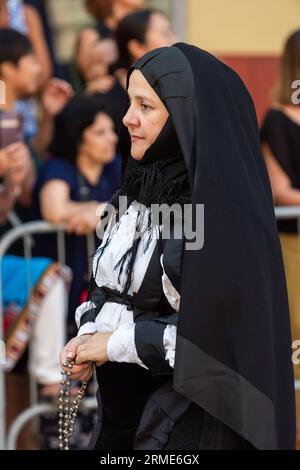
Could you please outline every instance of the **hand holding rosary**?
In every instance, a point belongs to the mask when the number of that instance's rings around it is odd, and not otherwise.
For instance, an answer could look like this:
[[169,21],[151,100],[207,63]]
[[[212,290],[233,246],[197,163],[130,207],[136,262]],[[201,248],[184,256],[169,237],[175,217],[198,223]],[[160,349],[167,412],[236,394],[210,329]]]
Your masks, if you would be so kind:
[[70,392],[71,388],[71,381],[72,369],[75,364],[74,360],[70,361],[64,361],[63,366],[67,371],[61,370],[62,377],[61,384],[63,387],[60,392],[59,403],[59,418],[58,422],[59,446],[60,450],[70,450],[70,440],[73,433],[76,417],[79,409],[80,403],[83,398],[86,391],[88,382],[83,381],[79,390],[76,396],[72,397]]
[[61,373],[63,377],[61,383],[63,387],[60,392],[59,403],[59,418],[58,422],[59,448],[62,450],[70,450],[70,440],[74,429],[75,421],[81,401],[86,391],[89,379],[89,375],[84,375],[85,380],[82,383],[77,395],[73,397],[71,395],[71,379],[73,366],[78,366],[89,363],[90,364],[94,363],[96,366],[100,366],[108,360],[107,353],[107,342],[112,333],[113,332],[107,332],[103,333],[97,333],[90,335],[90,339],[88,340],[89,348],[86,344],[82,344],[77,347],[76,357],[71,360],[63,360],[62,364],[63,368]]

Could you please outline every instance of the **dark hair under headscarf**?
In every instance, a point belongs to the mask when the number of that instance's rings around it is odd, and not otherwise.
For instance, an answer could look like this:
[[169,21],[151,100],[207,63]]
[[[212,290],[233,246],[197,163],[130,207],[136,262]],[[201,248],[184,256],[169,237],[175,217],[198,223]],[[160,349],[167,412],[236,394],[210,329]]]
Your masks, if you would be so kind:
[[271,189],[260,147],[257,119],[252,100],[245,86],[236,73],[212,55],[196,47],[181,43],[169,48],[160,48],[148,53],[135,64],[134,68],[140,70],[154,89],[158,90],[170,114],[189,174],[193,211],[197,204],[205,204],[205,239],[203,248],[193,251],[185,249],[184,253],[181,286],[181,298],[177,331],[174,373],[174,389],[197,404],[259,449],[293,449],[295,445],[295,416],[293,370],[291,360],[291,340],[288,303],[284,270],[273,205]]

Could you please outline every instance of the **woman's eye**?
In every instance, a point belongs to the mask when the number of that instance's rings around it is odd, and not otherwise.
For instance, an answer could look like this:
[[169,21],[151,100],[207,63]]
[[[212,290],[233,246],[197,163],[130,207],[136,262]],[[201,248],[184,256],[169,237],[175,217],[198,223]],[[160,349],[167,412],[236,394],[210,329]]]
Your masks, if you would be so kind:
[[141,104],[141,107],[142,111],[146,111],[151,108],[149,107],[151,106],[149,106],[145,104]]

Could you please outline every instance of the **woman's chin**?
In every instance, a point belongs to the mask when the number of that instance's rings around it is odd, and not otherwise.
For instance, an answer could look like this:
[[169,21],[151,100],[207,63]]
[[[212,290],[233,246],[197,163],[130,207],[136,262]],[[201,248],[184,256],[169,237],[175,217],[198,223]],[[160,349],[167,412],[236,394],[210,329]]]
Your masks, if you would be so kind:
[[145,152],[139,152],[132,150],[131,153],[132,158],[136,160],[141,160],[143,157]]
[[140,142],[133,142],[131,145],[131,156],[136,160],[140,160],[142,159],[144,155],[146,150],[144,145],[143,144],[142,146]]

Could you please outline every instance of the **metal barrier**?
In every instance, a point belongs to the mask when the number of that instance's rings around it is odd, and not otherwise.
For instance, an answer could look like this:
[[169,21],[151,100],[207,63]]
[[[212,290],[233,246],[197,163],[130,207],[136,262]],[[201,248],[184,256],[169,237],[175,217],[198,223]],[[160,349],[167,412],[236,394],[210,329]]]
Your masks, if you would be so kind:
[[[31,244],[31,235],[47,233],[57,233],[58,260],[61,264],[65,264],[65,229],[64,225],[53,225],[43,221],[37,221],[23,224],[12,229],[1,238],[0,243],[0,342],[4,340],[3,327],[3,312],[2,289],[2,265],[3,257],[12,244],[19,239],[23,237],[24,247],[24,254],[26,259],[30,259],[32,255]],[[8,434],[8,438],[6,441],[5,432],[6,425],[5,400],[5,370],[0,366],[0,450],[5,449],[15,449],[18,435],[23,426],[34,417],[43,413],[53,411],[53,405],[35,403],[21,413],[12,424]],[[275,209],[275,215],[278,220],[289,219],[297,219],[300,234],[300,207],[279,207]],[[94,236],[92,235],[87,237],[87,252],[92,254],[95,249],[94,240]],[[94,408],[96,405],[96,400],[87,398],[84,405],[88,408]],[[295,380],[295,389],[300,391],[300,380]],[[90,256],[88,256],[89,263],[89,272],[91,272],[91,265],[92,261]],[[29,276],[28,278],[28,292],[32,287]],[[31,395],[33,403],[35,400],[33,391]],[[299,250],[300,248],[300,236],[299,238]]]
[[[3,322],[2,266],[3,258],[13,243],[23,238],[24,252],[24,259],[29,260],[32,256],[32,235],[38,234],[57,233],[57,244],[58,262],[64,265],[66,260],[65,249],[65,228],[63,224],[56,225],[50,224],[44,221],[36,221],[27,223],[17,226],[6,233],[0,240],[0,344],[3,344],[4,339]],[[17,437],[20,431],[25,424],[34,417],[45,412],[53,411],[53,405],[41,404],[37,404],[36,389],[35,383],[31,380],[30,388],[31,406],[18,415],[12,424],[8,433],[8,439],[6,439],[6,407],[5,384],[5,369],[0,365],[0,450],[7,449],[15,449]],[[87,236],[87,252],[91,256],[95,249],[95,245],[94,234]],[[85,399],[82,406],[90,407],[96,407],[96,400]],[[27,285],[28,293],[30,293],[33,286],[31,282],[30,275],[27,275]],[[90,274],[92,267],[92,258],[88,255],[88,268]]]

